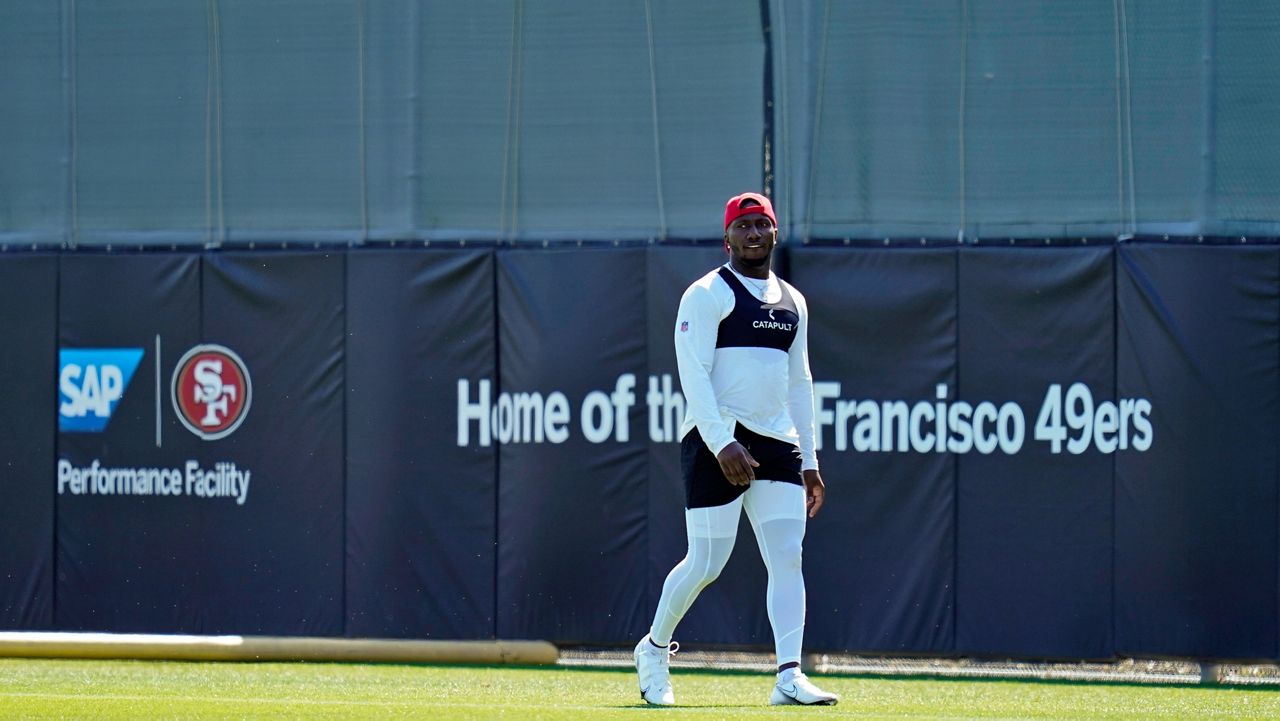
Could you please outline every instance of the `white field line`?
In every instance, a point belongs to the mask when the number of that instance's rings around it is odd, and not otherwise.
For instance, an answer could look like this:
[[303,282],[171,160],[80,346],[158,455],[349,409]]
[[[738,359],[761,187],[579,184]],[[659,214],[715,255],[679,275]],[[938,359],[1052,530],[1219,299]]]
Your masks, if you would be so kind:
[[[46,698],[56,700],[129,701],[157,704],[168,702],[220,704],[234,703],[344,707],[416,707],[532,711],[540,709],[553,710],[565,710],[595,714],[614,712],[650,713],[653,709],[647,706],[598,706],[575,704],[542,705],[437,701],[431,700],[409,701],[311,699],[293,699],[217,696],[163,696],[0,691],[0,698]],[[746,716],[766,716],[776,718],[780,709],[769,706],[691,706],[662,709],[664,715],[678,715],[682,712],[699,713],[721,709],[732,714],[736,718]],[[861,713],[856,709],[845,709],[827,707],[824,714],[872,719],[879,718],[926,718],[944,721],[963,721],[975,718],[971,715],[942,715],[932,712],[883,714]],[[983,721],[1025,721],[1025,717],[999,717],[982,715]],[[1222,717],[1235,717],[1232,713],[1224,711]]]

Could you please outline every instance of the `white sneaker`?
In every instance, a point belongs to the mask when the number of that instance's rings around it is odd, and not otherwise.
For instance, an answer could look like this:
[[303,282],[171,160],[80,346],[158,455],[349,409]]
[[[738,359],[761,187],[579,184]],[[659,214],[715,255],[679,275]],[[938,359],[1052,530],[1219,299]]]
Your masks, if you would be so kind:
[[789,669],[780,674],[770,698],[770,705],[779,705],[797,704],[806,705],[836,705],[839,699],[837,695],[823,691],[817,687],[801,672],[797,669]]
[[678,651],[679,645],[673,641],[667,648],[655,646],[647,633],[635,647],[634,658],[639,678],[641,697],[650,705],[669,706],[674,704],[674,698],[671,686],[669,667],[670,657]]

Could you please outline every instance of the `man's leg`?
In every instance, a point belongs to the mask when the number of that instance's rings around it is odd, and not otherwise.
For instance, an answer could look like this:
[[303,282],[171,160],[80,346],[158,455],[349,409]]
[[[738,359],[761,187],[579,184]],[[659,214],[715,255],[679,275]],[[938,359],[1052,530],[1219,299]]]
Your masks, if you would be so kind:
[[775,704],[794,703],[827,705],[837,703],[837,696],[818,690],[799,670],[805,620],[805,591],[802,570],[802,545],[806,524],[804,487],[795,484],[756,480],[743,500],[768,573],[767,610],[773,632],[779,675],[771,700]]
[[730,556],[735,540],[742,501],[741,497],[721,507],[686,509],[688,548],[686,557],[672,569],[666,578],[650,632],[636,646],[635,659],[640,679],[641,696],[650,704],[669,705],[674,702],[669,677],[669,655],[674,653],[672,639],[675,628],[703,589],[716,579]]
[[802,546],[806,523],[804,488],[795,484],[757,480],[748,491],[744,501],[768,575],[766,603],[769,620],[774,633],[778,666],[799,665],[805,618],[805,591],[802,570]]
[[665,647],[669,643],[676,627],[701,591],[719,576],[731,553],[735,542],[741,503],[740,498],[724,506],[686,510],[686,526],[688,541],[687,556],[667,575],[650,632],[650,638],[654,643]]

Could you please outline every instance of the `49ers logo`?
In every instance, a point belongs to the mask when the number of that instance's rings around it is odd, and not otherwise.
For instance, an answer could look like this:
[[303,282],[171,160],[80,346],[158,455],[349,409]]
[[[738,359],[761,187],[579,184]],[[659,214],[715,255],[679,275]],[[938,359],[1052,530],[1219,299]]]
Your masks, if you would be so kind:
[[231,350],[221,345],[203,344],[188,350],[178,362],[172,378],[171,393],[175,410],[183,425],[194,434],[206,440],[216,440],[231,434],[244,420],[249,410],[252,392],[249,374],[243,361]]

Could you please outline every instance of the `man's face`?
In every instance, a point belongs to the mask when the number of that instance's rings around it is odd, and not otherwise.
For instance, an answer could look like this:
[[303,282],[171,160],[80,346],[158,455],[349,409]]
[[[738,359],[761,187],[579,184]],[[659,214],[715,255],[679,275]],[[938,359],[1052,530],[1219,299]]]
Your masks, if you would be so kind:
[[777,229],[771,219],[762,213],[753,213],[738,217],[732,221],[725,234],[726,247],[732,258],[736,259],[748,267],[759,267],[767,265],[777,238]]

